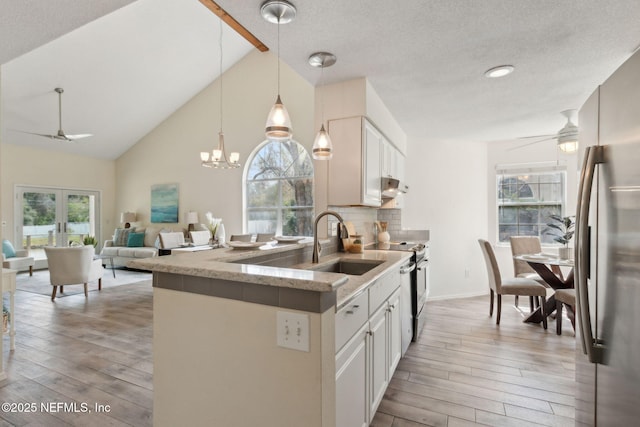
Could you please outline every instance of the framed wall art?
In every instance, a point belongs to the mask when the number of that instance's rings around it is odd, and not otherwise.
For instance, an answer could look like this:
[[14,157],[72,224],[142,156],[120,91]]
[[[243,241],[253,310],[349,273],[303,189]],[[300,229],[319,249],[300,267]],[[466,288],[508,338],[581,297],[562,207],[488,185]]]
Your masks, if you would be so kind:
[[151,186],[151,223],[177,223],[179,218],[178,211],[179,213],[179,201],[178,184],[157,184]]

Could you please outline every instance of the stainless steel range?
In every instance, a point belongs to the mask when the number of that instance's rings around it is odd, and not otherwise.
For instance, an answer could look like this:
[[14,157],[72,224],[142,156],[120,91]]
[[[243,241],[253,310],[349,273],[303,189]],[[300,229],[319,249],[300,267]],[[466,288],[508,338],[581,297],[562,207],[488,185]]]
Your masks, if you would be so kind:
[[416,267],[410,269],[411,295],[411,341],[415,342],[425,323],[425,305],[429,292],[429,241],[425,242],[402,242],[380,243],[368,247],[368,249],[402,251],[408,251],[413,252],[411,259],[411,264]]

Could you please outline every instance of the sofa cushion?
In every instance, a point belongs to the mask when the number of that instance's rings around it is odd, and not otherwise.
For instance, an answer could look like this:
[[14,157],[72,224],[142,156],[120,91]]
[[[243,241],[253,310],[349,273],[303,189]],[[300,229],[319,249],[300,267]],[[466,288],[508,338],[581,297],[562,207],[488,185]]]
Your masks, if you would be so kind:
[[144,245],[144,241],[145,233],[133,232],[135,233],[129,233],[127,244],[126,246],[129,247],[143,247]]
[[135,228],[117,228],[115,229],[114,238],[114,246],[126,246],[128,241],[128,237],[130,233],[135,231]]
[[11,258],[16,257],[16,252],[12,244],[9,240],[4,239],[2,242],[2,251],[6,259],[7,258]]
[[156,255],[156,248],[136,247],[130,247],[132,248],[124,247],[120,247],[118,250],[118,256],[122,257],[139,258],[143,258],[152,257]]
[[160,229],[153,227],[147,227],[145,231],[144,242],[144,246],[147,247],[157,247],[156,242],[157,241],[160,230]]
[[118,256],[118,252],[120,248],[121,247],[111,246],[106,246],[102,248],[101,255],[116,256]]

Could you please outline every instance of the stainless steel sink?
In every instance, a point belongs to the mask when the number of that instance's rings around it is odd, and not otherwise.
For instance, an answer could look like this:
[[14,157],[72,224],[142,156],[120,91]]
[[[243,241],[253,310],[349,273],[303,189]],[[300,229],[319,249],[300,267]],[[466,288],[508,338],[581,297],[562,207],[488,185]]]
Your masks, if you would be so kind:
[[342,259],[312,267],[309,270],[325,272],[330,272],[341,273],[351,275],[362,275],[382,264],[385,261],[375,260],[357,260]]

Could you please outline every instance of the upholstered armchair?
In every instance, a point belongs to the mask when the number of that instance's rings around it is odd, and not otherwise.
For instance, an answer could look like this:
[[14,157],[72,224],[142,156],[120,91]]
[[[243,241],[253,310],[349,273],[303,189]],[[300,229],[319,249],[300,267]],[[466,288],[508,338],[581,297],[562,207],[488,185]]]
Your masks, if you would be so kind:
[[60,286],[60,292],[63,293],[64,285],[80,284],[84,284],[84,290],[85,296],[88,296],[87,283],[98,279],[98,289],[101,290],[103,270],[101,259],[94,259],[95,251],[94,246],[79,246],[77,247],[45,247],[45,251],[48,261],[48,266],[50,274],[50,282],[53,287],[51,301],[55,299],[58,286]]

